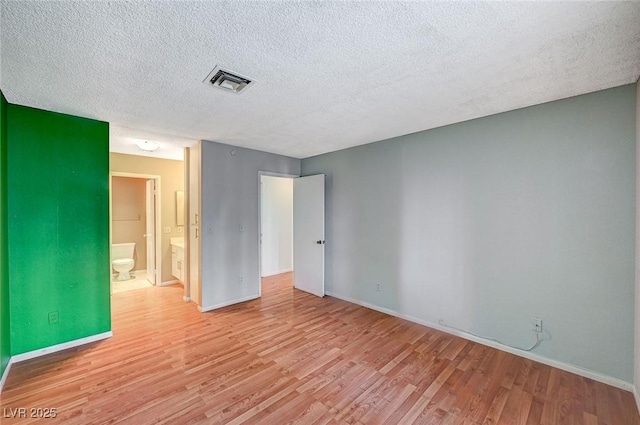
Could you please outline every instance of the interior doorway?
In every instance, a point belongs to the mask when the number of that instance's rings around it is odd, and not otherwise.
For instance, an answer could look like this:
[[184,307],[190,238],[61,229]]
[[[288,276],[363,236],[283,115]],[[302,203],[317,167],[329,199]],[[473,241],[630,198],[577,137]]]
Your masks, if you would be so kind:
[[[324,231],[324,184],[325,178],[324,174],[302,177],[264,173],[260,173],[259,208],[259,270],[262,282],[267,278],[288,274],[292,277],[291,281],[293,287],[320,297],[324,297],[324,252],[325,248]],[[262,285],[260,285],[260,297],[262,294]]]
[[293,271],[293,178],[269,175],[260,175],[260,274],[261,278],[269,277]]
[[161,281],[162,260],[161,249],[161,237],[160,176],[118,172],[110,172],[110,215],[111,289],[111,293],[120,292],[156,285]]

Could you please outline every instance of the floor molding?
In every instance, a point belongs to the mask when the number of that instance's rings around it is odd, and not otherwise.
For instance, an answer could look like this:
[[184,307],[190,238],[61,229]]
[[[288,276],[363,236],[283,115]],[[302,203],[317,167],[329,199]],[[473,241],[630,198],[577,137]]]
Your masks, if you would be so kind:
[[268,275],[261,276],[262,278],[276,276],[280,274],[288,273],[293,271],[293,268],[286,268],[288,269],[283,269],[277,272],[268,274]]
[[113,335],[112,331],[102,333],[74,340],[31,351],[15,355],[12,358],[13,363],[16,363],[64,350],[80,346],[112,337]]
[[1,393],[4,386],[8,377],[11,366],[13,363],[13,357],[10,357],[7,365],[1,378],[0,379],[0,393]]
[[633,385],[633,391],[632,391],[635,399],[637,410],[638,408],[638,412],[640,415],[640,395],[636,386],[637,385]]
[[569,372],[627,391],[633,392],[636,397],[636,401],[640,409],[639,397],[636,392],[633,384],[613,377],[559,361],[555,360],[533,353],[514,348],[464,332],[460,331],[435,323],[427,321],[408,315],[402,314],[396,311],[327,291],[326,295],[340,299],[390,315],[432,328],[453,335],[475,342],[531,360]]
[[246,297],[221,303],[206,307],[202,307],[198,306],[198,310],[201,312],[205,312],[221,308],[240,303],[256,299],[261,297],[257,293]]
[[157,286],[163,287],[161,286],[167,286],[175,284],[182,284],[182,282],[176,279],[173,280],[165,281],[160,282]]

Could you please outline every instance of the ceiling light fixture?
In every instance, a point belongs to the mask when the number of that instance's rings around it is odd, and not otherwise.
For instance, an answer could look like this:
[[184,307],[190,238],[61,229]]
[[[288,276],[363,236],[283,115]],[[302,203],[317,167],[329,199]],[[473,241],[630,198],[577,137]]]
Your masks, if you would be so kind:
[[158,143],[147,140],[140,140],[135,142],[136,146],[140,149],[144,151],[151,152],[153,152],[159,149],[159,147],[160,147]]

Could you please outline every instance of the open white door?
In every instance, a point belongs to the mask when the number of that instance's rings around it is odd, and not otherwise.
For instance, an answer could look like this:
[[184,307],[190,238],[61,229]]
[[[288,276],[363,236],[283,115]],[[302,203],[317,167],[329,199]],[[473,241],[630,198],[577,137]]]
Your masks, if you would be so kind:
[[305,291],[320,297],[324,297],[324,218],[325,174],[294,179],[293,198],[293,230],[294,284],[295,288]]
[[148,179],[146,182],[146,231],[145,235],[146,241],[147,278],[152,284],[156,285],[156,261],[155,248],[156,244],[155,239],[155,192],[155,179]]

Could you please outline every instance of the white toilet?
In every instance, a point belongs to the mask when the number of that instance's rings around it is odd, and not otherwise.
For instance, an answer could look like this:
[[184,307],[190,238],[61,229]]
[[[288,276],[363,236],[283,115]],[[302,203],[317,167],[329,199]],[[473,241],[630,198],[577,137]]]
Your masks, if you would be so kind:
[[113,268],[118,274],[115,280],[122,281],[131,279],[130,271],[132,270],[135,264],[133,257],[135,247],[135,243],[122,243],[118,244],[112,244],[111,256]]

